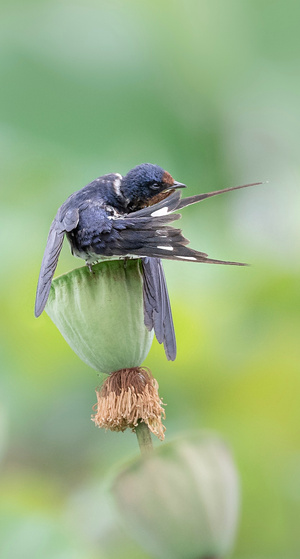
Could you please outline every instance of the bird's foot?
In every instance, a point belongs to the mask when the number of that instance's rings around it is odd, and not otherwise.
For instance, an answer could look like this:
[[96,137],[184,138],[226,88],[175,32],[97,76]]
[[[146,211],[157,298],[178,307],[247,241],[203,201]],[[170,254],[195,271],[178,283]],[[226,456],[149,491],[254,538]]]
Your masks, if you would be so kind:
[[123,260],[124,264],[124,268],[126,271],[127,266],[127,262],[131,259],[129,258],[131,257],[127,256],[126,257],[125,256]]
[[93,274],[94,274],[94,269],[93,271],[92,265],[91,263],[86,261],[86,264],[89,269],[90,273]]

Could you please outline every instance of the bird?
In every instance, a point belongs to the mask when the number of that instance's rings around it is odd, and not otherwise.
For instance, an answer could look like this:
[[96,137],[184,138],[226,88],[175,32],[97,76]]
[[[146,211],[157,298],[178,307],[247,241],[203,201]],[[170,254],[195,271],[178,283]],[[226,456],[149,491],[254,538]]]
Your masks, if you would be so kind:
[[118,173],[107,174],[99,177],[69,196],[59,208],[50,228],[40,270],[35,301],[35,316],[39,317],[45,308],[65,236],[69,242],[72,254],[84,260],[91,271],[94,263],[107,259],[126,259],[130,257],[141,259],[143,289],[144,323],[149,332],[153,329],[159,343],[163,343],[167,359],[173,361],[176,357],[176,338],[166,280],[161,259],[219,264],[245,266],[245,263],[210,259],[207,254],[188,247],[189,241],[183,236],[182,231],[169,225],[181,217],[176,211],[216,195],[262,183],[253,183],[181,198],[181,189],[187,188],[185,184],[174,180],[170,174],[157,164],[143,163],[133,168],[124,176]]

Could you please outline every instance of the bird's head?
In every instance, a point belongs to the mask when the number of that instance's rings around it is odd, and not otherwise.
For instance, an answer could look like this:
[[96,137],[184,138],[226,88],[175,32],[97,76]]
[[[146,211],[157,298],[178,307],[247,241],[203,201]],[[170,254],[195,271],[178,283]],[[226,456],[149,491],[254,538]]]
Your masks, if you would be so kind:
[[127,206],[130,211],[134,211],[153,204],[159,201],[170,194],[175,188],[184,188],[186,185],[175,181],[169,173],[160,167],[160,166],[148,163],[144,163],[130,170],[122,180],[121,189],[123,195],[126,199],[128,201]]

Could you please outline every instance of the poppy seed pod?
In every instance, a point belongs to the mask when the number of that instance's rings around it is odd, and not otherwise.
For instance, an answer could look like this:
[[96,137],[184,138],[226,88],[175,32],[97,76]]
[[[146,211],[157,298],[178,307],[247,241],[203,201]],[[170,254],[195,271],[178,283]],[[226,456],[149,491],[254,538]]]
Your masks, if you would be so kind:
[[132,463],[115,478],[112,489],[123,522],[129,532],[150,555],[162,559],[223,559],[231,549],[236,530],[239,505],[239,486],[237,473],[229,450],[217,436],[205,432],[172,442],[155,449],[154,453],[143,460],[136,460]]
[[107,374],[122,369],[140,366],[149,352],[153,338],[153,331],[149,332],[144,324],[142,278],[139,259],[127,260],[118,260],[106,261],[93,266],[92,272],[85,266],[74,270],[53,280],[46,308],[47,313],[75,353],[88,365],[101,372]]

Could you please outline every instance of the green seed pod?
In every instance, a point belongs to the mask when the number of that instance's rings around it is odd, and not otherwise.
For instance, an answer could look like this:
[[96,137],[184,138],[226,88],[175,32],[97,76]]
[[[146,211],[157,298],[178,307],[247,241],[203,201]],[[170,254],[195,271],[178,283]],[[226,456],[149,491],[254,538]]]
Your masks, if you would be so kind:
[[139,260],[133,259],[126,262],[119,260],[106,261],[93,266],[93,274],[86,266],[74,270],[53,280],[46,308],[47,313],[70,346],[83,361],[100,372],[108,374],[121,369],[140,366],[149,352],[153,338],[153,331],[149,332],[144,324],[142,281]]
[[173,442],[156,449],[154,453],[146,458],[137,460],[114,479],[112,488],[121,517],[131,535],[152,555],[160,559],[221,559],[230,551],[236,531],[239,503],[239,487],[237,473],[229,451],[222,441],[212,434],[199,434],[182,440]]

